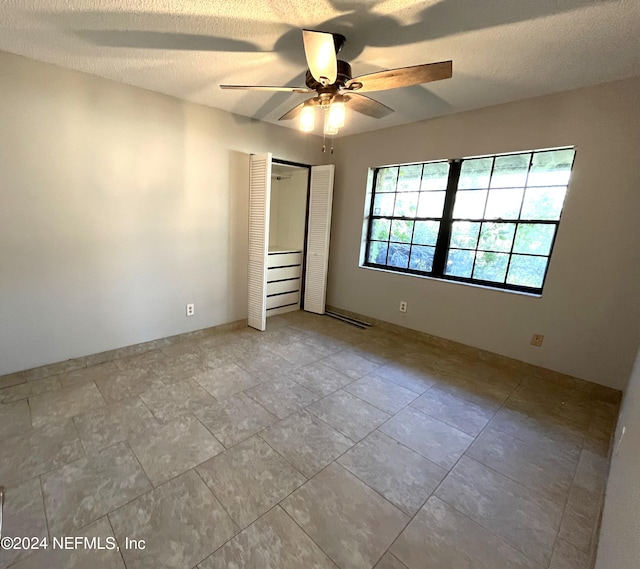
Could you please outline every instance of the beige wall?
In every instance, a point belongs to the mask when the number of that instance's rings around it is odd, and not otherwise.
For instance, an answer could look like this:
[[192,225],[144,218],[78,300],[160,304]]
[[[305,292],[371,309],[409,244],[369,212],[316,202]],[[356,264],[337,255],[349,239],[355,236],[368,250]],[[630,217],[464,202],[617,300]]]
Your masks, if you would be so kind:
[[[620,389],[626,383],[640,337],[640,180],[640,78],[458,114],[341,139],[335,157],[337,165],[329,271],[329,304],[506,355]],[[575,144],[577,151],[573,175],[543,295],[539,298],[441,281],[359,268],[368,168],[381,165],[553,147]],[[544,346],[536,349],[529,344],[532,333],[545,334]],[[403,315],[397,310],[400,300],[408,300],[408,312]]]
[[[318,140],[289,130],[87,75],[0,52],[0,315],[0,374],[246,318],[248,153],[270,151],[277,157],[303,163],[319,163],[322,159]],[[185,318],[185,303],[195,302],[196,316]]]
[[640,558],[640,464],[638,458],[640,454],[640,352],[639,350],[624,399],[618,423],[606,492],[597,558],[596,569],[630,569],[638,566]]

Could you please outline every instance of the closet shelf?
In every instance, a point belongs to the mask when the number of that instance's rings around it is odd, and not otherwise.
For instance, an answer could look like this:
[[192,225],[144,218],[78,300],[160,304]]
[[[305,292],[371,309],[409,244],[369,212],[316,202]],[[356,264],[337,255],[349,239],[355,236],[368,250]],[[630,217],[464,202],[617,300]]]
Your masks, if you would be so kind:
[[270,247],[268,253],[269,254],[276,254],[297,253],[301,253],[301,249],[289,248]]

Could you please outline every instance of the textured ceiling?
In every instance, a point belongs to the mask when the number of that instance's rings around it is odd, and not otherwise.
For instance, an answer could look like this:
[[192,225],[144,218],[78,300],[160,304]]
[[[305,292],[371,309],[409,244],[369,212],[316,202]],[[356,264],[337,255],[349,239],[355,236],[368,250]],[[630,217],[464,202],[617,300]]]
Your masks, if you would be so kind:
[[[419,2],[392,0],[378,2],[351,0],[320,0],[306,3],[283,0],[180,1],[166,0],[2,0],[0,7],[0,49],[274,123],[287,110],[305,99],[304,95],[219,90],[218,84],[303,85],[306,67],[300,29],[308,28],[345,34],[347,42],[339,57],[351,63],[355,76],[389,68],[453,59],[454,78],[427,85],[369,94],[397,111],[381,121],[351,113],[342,134],[351,134],[525,98],[640,75],[640,0],[447,0]],[[279,123],[296,129],[296,120]]]

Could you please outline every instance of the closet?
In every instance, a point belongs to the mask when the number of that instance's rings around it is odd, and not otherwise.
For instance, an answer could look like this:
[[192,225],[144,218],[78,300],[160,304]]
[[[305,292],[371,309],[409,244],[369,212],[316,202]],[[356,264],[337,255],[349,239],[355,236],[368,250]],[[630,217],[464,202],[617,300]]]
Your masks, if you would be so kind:
[[309,177],[309,168],[273,162],[271,174],[268,256],[266,302],[266,317],[300,309],[302,281],[302,271]]
[[311,167],[273,160],[270,154],[251,155],[250,168],[249,222],[248,325],[259,330],[266,329],[267,317],[299,309],[323,314],[325,307],[326,285],[334,169],[333,165]]

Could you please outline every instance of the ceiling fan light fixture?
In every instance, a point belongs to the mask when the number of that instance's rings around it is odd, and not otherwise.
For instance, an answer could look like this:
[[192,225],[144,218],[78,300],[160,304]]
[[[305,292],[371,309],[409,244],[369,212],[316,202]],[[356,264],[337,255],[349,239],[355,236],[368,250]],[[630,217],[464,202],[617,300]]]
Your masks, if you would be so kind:
[[301,109],[300,116],[299,125],[299,129],[304,132],[310,132],[314,130],[315,126],[315,108],[310,105],[306,105]]
[[325,110],[324,124],[323,133],[328,136],[337,135],[340,128],[331,123],[330,116],[331,116],[329,110]]
[[337,131],[340,128],[344,127],[345,123],[346,113],[345,103],[341,101],[337,102],[333,102],[330,106],[327,113],[327,119],[330,126]]

